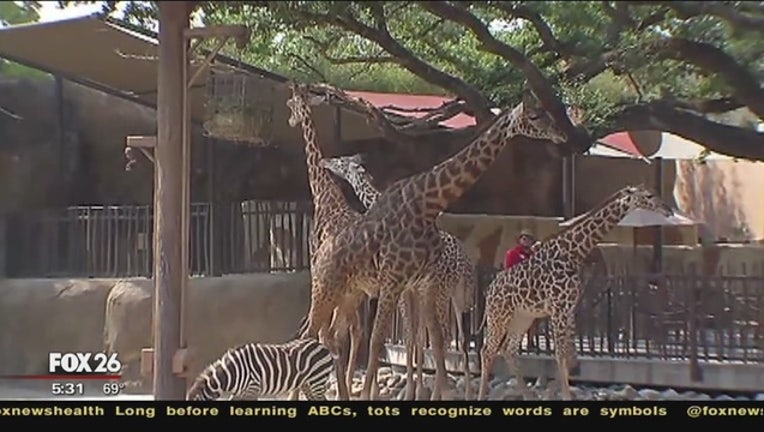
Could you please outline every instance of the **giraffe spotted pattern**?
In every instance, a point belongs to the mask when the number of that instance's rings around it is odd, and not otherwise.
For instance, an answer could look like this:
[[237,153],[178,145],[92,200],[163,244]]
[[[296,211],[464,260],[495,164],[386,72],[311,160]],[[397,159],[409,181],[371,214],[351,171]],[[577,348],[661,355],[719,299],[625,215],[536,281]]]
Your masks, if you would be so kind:
[[583,215],[572,225],[535,245],[534,252],[528,260],[499,273],[488,287],[483,322],[486,327],[485,342],[481,352],[481,381],[478,399],[485,399],[488,389],[488,380],[496,358],[502,350],[510,372],[515,376],[519,386],[525,391],[524,376],[516,361],[522,340],[535,319],[548,317],[552,332],[562,398],[570,401],[569,371],[577,362],[574,342],[575,320],[575,311],[581,296],[582,288],[580,274],[584,261],[600,240],[632,210],[639,208],[655,211],[668,216],[674,213],[654,193],[642,185],[625,187],[613,194],[596,208]]

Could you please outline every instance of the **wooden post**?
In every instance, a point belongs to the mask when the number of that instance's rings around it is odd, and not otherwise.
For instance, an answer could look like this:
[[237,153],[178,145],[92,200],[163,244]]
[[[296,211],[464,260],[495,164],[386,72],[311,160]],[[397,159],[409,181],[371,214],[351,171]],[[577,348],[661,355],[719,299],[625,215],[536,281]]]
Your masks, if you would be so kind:
[[189,211],[183,207],[183,181],[182,177],[184,128],[183,110],[185,83],[182,79],[184,73],[185,45],[184,30],[188,27],[189,17],[188,2],[159,2],[158,94],[157,107],[158,145],[155,151],[156,181],[154,215],[155,223],[154,275],[155,293],[154,320],[154,359],[153,376],[155,400],[185,400],[185,379],[173,373],[173,359],[181,346],[181,325],[182,289],[185,279],[182,247],[183,243],[183,212]]

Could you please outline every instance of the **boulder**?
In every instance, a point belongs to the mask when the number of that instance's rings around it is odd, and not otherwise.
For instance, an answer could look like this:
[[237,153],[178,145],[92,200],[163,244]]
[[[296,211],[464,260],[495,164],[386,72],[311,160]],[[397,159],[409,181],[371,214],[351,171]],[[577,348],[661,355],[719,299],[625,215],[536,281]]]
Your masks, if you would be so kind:
[[[289,339],[297,329],[301,318],[307,312],[310,301],[310,282],[309,271],[286,274],[256,274],[234,275],[212,278],[192,278],[189,284],[188,311],[186,334],[191,354],[190,375],[195,376],[209,363],[215,360],[228,348],[247,342],[283,342]],[[124,280],[115,286],[107,300],[107,316],[104,336],[106,348],[109,352],[117,352],[124,365],[123,374],[128,381],[140,380],[140,351],[153,345],[152,323],[153,299],[153,285],[150,280],[142,279]]]
[[102,340],[105,318],[105,306],[107,297],[116,280],[110,279],[6,279],[0,281],[0,374],[42,374],[48,371],[48,353],[52,351],[99,351],[103,349]]

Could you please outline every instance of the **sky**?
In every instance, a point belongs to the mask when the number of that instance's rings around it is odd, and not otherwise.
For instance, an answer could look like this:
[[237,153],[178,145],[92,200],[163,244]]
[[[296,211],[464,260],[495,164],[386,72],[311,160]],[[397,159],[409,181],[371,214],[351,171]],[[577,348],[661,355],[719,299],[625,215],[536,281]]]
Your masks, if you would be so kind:
[[41,8],[39,12],[40,22],[47,22],[75,18],[89,15],[101,10],[101,3],[79,5],[75,6],[70,6],[64,9],[59,9],[57,1],[41,1]]

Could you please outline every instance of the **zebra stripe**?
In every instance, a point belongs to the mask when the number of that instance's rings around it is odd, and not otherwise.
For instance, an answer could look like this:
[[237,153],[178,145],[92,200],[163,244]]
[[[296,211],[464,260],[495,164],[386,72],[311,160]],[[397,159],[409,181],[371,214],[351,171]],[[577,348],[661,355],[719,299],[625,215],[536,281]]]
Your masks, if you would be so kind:
[[334,365],[330,350],[313,338],[301,338],[282,344],[265,344],[249,343],[232,348],[211,364],[197,377],[187,394],[186,400],[214,400],[222,398],[255,400],[262,397],[278,397],[297,390],[302,391],[308,400],[326,400],[325,394]]

